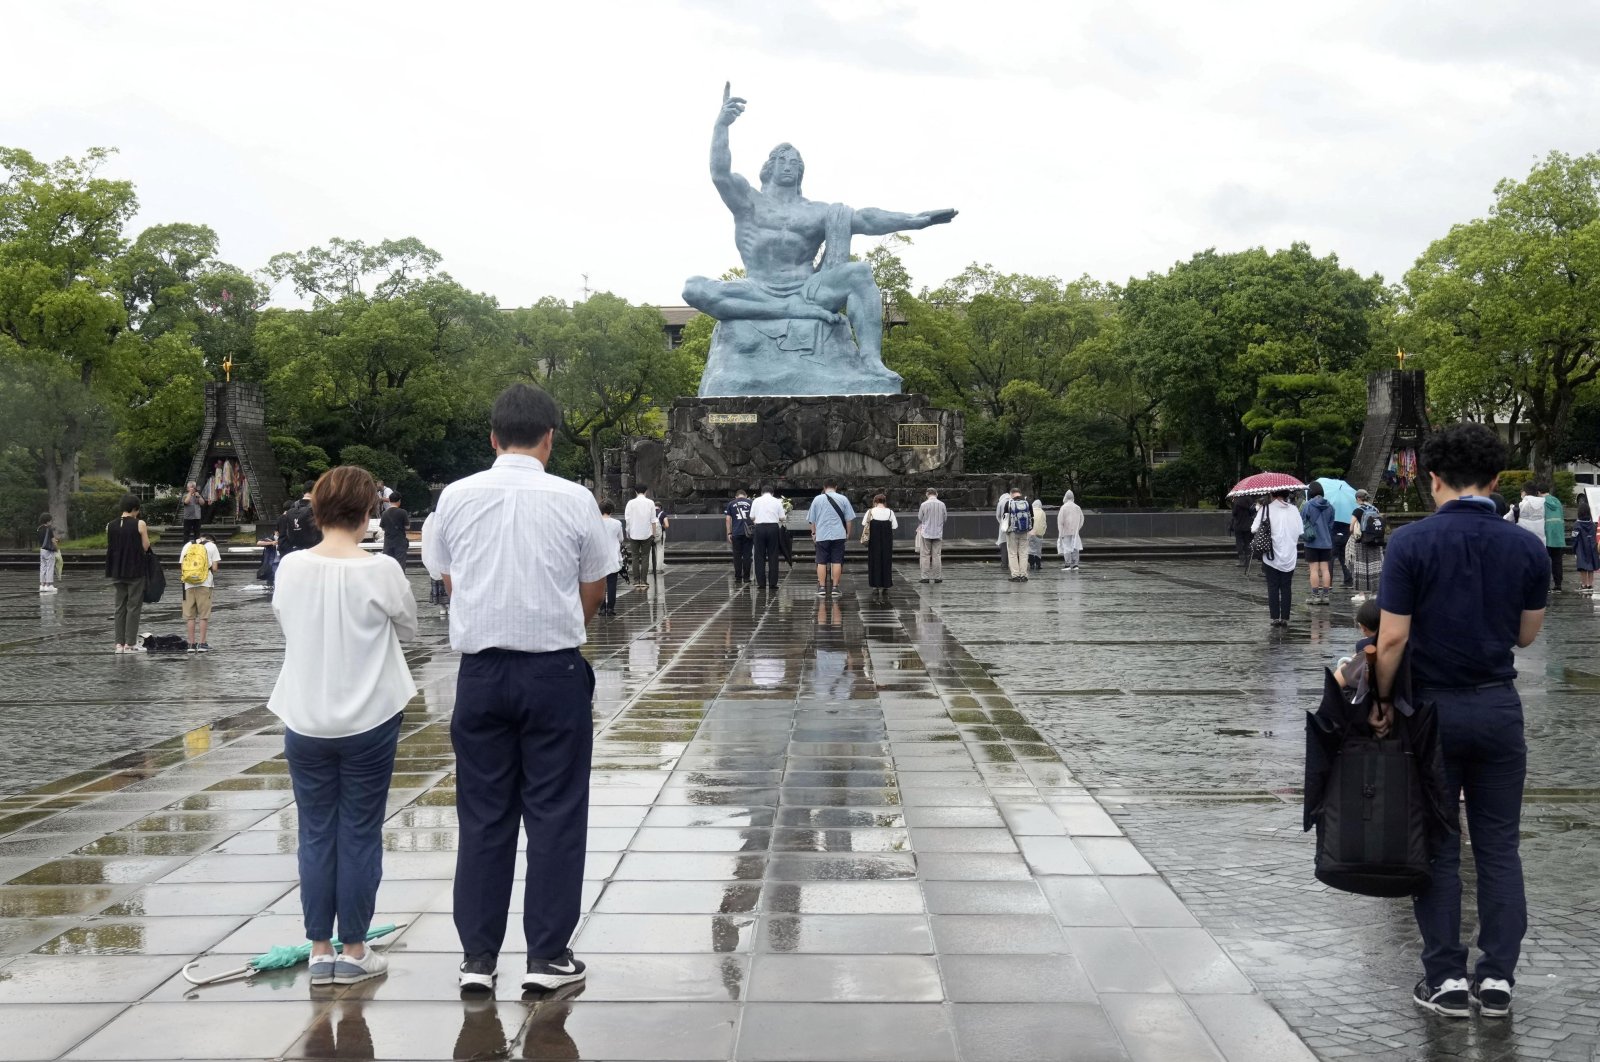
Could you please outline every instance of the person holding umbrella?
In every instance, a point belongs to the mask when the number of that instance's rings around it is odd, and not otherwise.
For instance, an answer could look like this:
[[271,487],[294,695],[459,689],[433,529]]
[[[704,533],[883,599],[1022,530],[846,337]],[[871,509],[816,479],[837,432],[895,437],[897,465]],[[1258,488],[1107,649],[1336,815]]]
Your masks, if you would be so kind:
[[1304,529],[1301,513],[1292,503],[1291,488],[1284,487],[1271,491],[1271,501],[1258,512],[1252,524],[1252,535],[1266,523],[1270,529],[1271,551],[1262,557],[1263,571],[1267,582],[1269,611],[1272,627],[1287,627],[1292,605],[1292,584],[1298,561],[1298,549]]
[[1325,496],[1333,508],[1334,521],[1332,531],[1334,559],[1339,563],[1343,577],[1342,588],[1353,589],[1354,577],[1347,554],[1351,533],[1351,525],[1358,503],[1355,489],[1345,480],[1328,477],[1323,477],[1315,481],[1323,487]]

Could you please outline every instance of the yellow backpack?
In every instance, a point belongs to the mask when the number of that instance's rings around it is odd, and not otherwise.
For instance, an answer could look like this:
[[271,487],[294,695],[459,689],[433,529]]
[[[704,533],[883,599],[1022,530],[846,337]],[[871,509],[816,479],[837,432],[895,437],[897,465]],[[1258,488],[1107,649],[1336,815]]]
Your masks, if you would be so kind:
[[202,586],[210,576],[209,552],[204,543],[196,541],[187,545],[182,554],[180,564],[180,577],[183,584],[191,586]]

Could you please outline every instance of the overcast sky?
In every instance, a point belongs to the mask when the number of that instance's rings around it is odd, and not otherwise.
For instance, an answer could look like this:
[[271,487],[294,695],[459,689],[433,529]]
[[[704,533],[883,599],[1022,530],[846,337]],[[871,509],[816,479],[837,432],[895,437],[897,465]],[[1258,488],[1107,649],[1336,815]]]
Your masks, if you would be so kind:
[[737,262],[730,219],[707,178],[707,146],[725,78],[750,104],[732,131],[735,168],[753,179],[774,143],[792,140],[805,156],[807,197],[911,212],[953,205],[962,212],[953,224],[919,233],[903,255],[916,284],[935,284],[977,260],[1010,271],[1117,280],[1164,269],[1197,251],[1305,242],[1357,269],[1397,280],[1432,239],[1488,208],[1497,179],[1522,175],[1546,152],[1600,149],[1600,3],[1507,4],[1503,0],[1189,3],[1148,0],[895,0],[468,2],[114,3],[53,0],[9,8],[0,141],[54,159],[98,144],[121,148],[112,172],[137,183],[143,224],[193,220],[218,230],[224,258],[245,269],[336,236],[368,240],[415,235],[439,251],[456,279],[514,306],[548,295],[575,300],[587,284],[637,301],[679,304],[684,277],[719,274]]

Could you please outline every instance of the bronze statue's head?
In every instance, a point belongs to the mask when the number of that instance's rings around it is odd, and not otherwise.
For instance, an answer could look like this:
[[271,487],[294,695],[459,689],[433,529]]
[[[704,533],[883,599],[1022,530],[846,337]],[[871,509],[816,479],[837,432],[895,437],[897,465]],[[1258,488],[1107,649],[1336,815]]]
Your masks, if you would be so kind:
[[778,145],[771,151],[759,174],[763,188],[775,180],[781,185],[792,185],[798,193],[804,175],[804,163],[797,149],[791,144],[785,142]]

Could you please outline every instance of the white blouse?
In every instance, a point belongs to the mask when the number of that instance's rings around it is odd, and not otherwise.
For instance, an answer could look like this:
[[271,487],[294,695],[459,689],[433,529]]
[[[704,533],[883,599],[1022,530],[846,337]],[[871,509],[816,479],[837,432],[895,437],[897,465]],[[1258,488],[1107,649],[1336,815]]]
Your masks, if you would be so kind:
[[895,513],[886,506],[874,506],[868,510],[867,519],[877,521],[887,521],[891,523],[891,528],[898,529],[898,523]]
[[401,567],[391,558],[382,555],[345,559],[325,557],[309,551],[297,551],[284,558],[278,568],[272,606],[285,636],[285,660],[267,707],[298,734],[324,739],[358,735],[385,723],[417,693],[399,642],[416,638],[418,628],[415,598]]

